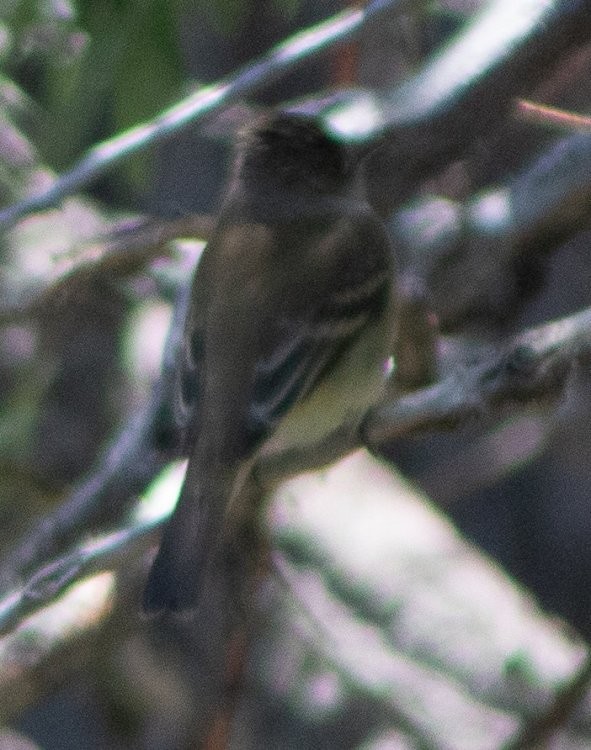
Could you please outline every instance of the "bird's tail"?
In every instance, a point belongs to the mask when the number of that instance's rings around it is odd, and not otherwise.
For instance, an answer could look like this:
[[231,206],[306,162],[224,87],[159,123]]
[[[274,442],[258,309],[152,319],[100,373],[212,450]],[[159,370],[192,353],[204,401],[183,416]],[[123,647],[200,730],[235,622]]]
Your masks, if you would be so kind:
[[206,470],[197,450],[190,459],[180,497],[175,510],[163,533],[160,547],[149,574],[143,598],[143,609],[149,613],[164,611],[182,611],[195,608],[208,587],[224,583],[225,550],[224,537],[225,516],[236,478],[236,471],[223,466],[221,471],[213,471],[210,464]]

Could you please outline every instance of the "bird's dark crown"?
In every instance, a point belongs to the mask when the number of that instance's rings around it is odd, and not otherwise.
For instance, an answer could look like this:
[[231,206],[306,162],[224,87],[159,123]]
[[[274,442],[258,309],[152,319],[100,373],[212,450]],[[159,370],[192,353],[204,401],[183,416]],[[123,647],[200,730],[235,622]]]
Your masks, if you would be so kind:
[[327,135],[316,119],[308,115],[281,112],[265,116],[243,131],[238,142],[239,163],[242,176],[275,175],[284,183],[308,183],[321,189],[335,189],[348,184],[353,175],[353,166],[345,148]]

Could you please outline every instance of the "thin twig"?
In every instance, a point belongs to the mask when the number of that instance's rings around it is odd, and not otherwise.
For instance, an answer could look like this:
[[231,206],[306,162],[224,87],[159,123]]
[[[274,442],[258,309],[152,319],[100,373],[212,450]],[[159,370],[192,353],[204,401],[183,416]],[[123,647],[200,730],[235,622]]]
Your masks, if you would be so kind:
[[539,125],[547,126],[557,128],[564,130],[591,133],[591,117],[585,116],[558,108],[529,101],[530,100],[521,99],[516,102],[515,109],[515,116],[522,121],[529,122]]
[[43,566],[27,579],[24,585],[0,600],[0,636],[10,633],[27,618],[57,599],[72,584],[94,573],[101,572],[108,568],[121,566],[125,560],[129,560],[129,551],[132,546],[145,545],[147,538],[166,520],[162,517],[125,527],[109,535],[82,545],[69,554]]

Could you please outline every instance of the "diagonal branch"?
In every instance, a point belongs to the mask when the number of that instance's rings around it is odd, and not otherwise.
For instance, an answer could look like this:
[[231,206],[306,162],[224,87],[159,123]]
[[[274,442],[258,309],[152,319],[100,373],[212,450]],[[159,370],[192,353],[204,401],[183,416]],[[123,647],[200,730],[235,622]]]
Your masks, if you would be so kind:
[[57,599],[74,583],[94,573],[102,572],[106,569],[120,567],[129,559],[130,548],[145,546],[149,537],[165,521],[164,516],[156,519],[146,520],[121,529],[107,536],[93,540],[78,547],[72,552],[41,567],[31,575],[22,587],[6,596],[0,602],[0,636],[10,633],[27,618]]
[[405,435],[427,430],[453,426],[484,413],[493,413],[502,407],[517,406],[555,396],[560,393],[573,364],[584,357],[591,356],[591,307],[578,313],[521,333],[504,345],[486,353],[473,363],[455,371],[436,384],[378,408],[369,415],[365,425],[365,438],[369,445],[376,446]]
[[222,81],[202,88],[163,111],[151,120],[139,124],[92,147],[73,168],[56,179],[49,189],[0,211],[0,228],[8,228],[21,218],[53,206],[105,172],[108,168],[136,152],[181,130],[189,124],[196,122],[268,84],[303,61],[313,59],[334,44],[348,40],[360,31],[368,21],[400,4],[401,0],[373,0],[366,9],[346,10],[311,28],[296,34]]

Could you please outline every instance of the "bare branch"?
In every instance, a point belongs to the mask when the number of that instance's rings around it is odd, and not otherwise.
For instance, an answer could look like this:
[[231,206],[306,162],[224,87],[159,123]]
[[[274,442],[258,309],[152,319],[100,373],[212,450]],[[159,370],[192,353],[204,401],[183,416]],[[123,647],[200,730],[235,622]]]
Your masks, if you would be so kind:
[[[531,599],[471,548],[392,471],[362,451],[319,476],[298,478],[273,499],[280,510],[269,514],[274,549],[272,567],[288,591],[275,587],[264,597],[271,614],[262,638],[266,648],[264,669],[283,657],[287,637],[314,654],[313,669],[333,668],[345,689],[364,696],[388,719],[425,743],[451,748],[526,747],[525,740],[547,737],[588,690],[589,664],[585,644],[554,620],[545,618]],[[5,634],[61,594],[72,582],[95,572],[123,565],[130,548],[142,549],[162,519],[130,526],[78,549],[32,576],[22,590],[0,600],[0,634]],[[371,560],[365,554],[349,556],[346,549],[366,536],[368,518],[381,529],[373,535]],[[287,614],[289,634],[277,642],[277,619]],[[457,634],[464,621],[471,624],[464,647],[457,649]],[[335,513],[347,519],[334,542],[333,532]],[[369,474],[373,480],[359,498],[359,486]],[[392,573],[379,580],[374,577],[374,566]],[[575,730],[585,737],[587,727],[574,724]],[[474,653],[483,656],[474,669]],[[319,549],[323,575],[317,568]]]
[[508,405],[522,405],[529,402],[557,396],[574,362],[591,353],[591,308],[576,314],[522,333],[492,352],[488,351],[475,362],[462,368],[431,387],[421,390],[379,408],[370,414],[365,424],[365,437],[369,445],[376,446],[401,436],[426,430],[452,426],[485,412],[492,412]]
[[[517,719],[476,700],[458,686],[444,673],[429,668],[392,647],[377,624],[370,624],[357,618],[348,606],[331,595],[320,578],[313,579],[309,574],[300,576],[281,554],[275,553],[273,560],[274,567],[289,590],[290,597],[312,622],[308,633],[302,628],[309,645],[323,654],[348,683],[353,683],[357,691],[375,700],[387,703],[393,715],[405,727],[409,727],[413,736],[434,747],[479,750],[492,747],[499,747],[514,734],[518,726]],[[451,715],[465,722],[461,727],[444,719]]]
[[150,535],[165,521],[164,517],[131,525],[103,538],[99,538],[78,547],[73,552],[42,567],[27,579],[24,585],[0,600],[0,637],[14,630],[25,619],[54,601],[74,583],[94,573],[121,566],[128,559],[131,548],[145,546]]
[[[299,654],[303,640],[306,651],[292,667],[284,684],[312,683],[315,675],[328,673],[336,677],[341,710],[349,710],[348,695],[362,695],[381,713],[383,726],[392,725],[407,732],[419,746],[467,750],[518,747],[517,739],[549,738],[560,714],[563,720],[580,699],[587,700],[589,670],[587,645],[559,622],[544,615],[530,596],[461,538],[454,528],[393,470],[361,451],[318,474],[298,477],[283,487],[275,501],[281,510],[270,514],[273,545],[272,565],[283,586],[266,598],[263,675],[271,695],[277,683],[273,681],[287,648]],[[581,740],[588,734],[583,710],[577,731]],[[543,717],[535,733],[531,719]],[[303,708],[315,705],[313,694]]]
[[57,303],[80,282],[100,274],[120,278],[137,273],[155,258],[169,256],[171,252],[168,242],[177,238],[191,237],[207,240],[211,233],[214,223],[212,215],[191,214],[182,218],[168,221],[141,218],[118,222],[111,231],[90,241],[81,243],[68,252],[63,253],[51,274],[33,284],[26,283],[24,290],[13,292],[11,301],[0,307],[0,325],[10,323],[43,313]]
[[411,275],[416,275],[422,284],[443,328],[452,328],[466,319],[489,312],[483,304],[491,289],[500,287],[509,290],[513,282],[513,264],[516,259],[543,254],[559,248],[568,237],[591,224],[591,134],[575,134],[554,143],[542,152],[533,162],[503,185],[483,191],[464,203],[441,199],[430,199],[398,211],[389,223],[394,246],[403,250]]
[[271,82],[300,63],[324,52],[332,45],[349,39],[359,32],[368,21],[400,4],[401,0],[373,0],[366,9],[347,10],[312,28],[297,34],[278,45],[228,78],[200,89],[162,112],[150,121],[144,122],[92,147],[73,168],[56,179],[49,189],[0,211],[0,228],[6,229],[24,216],[53,206],[102,174],[111,166],[141,149],[166,138],[187,126],[202,119]]

